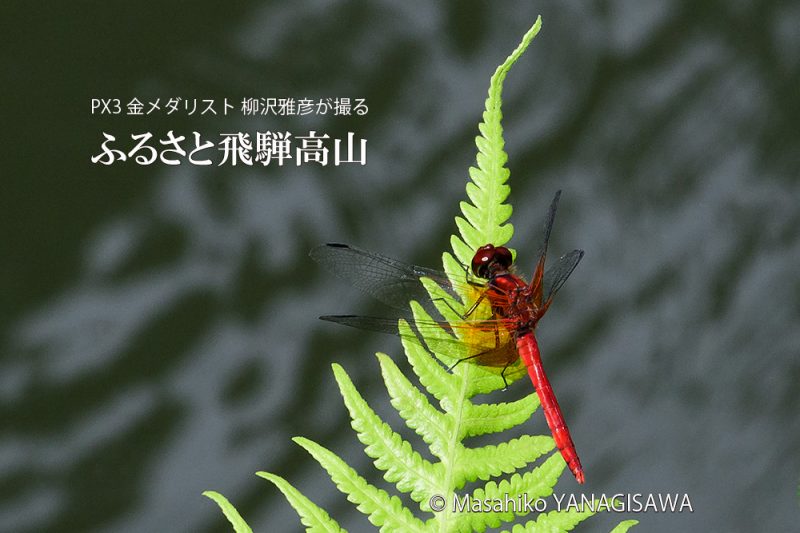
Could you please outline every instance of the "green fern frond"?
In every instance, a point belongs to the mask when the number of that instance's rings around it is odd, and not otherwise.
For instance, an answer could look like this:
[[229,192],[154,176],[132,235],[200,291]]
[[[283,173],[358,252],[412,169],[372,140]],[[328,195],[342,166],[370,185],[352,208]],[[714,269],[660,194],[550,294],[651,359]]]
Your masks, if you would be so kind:
[[[594,514],[589,505],[582,509],[580,506],[573,506],[566,509],[541,513],[536,520],[529,521],[524,524],[517,524],[511,529],[511,533],[559,533],[571,531],[580,523]],[[627,520],[618,524],[610,533],[624,533],[633,526],[639,523],[637,520]],[[593,499],[594,503],[599,500]]]
[[503,404],[472,404],[468,406],[464,415],[462,433],[462,438],[481,435],[487,433],[495,433],[504,431],[516,426],[528,420],[539,406],[539,400],[537,394],[531,394],[521,399]]
[[[471,333],[454,328],[442,328],[417,338],[407,322],[400,320],[399,329],[405,354],[421,388],[408,379],[386,354],[376,354],[391,403],[405,424],[419,436],[430,452],[424,456],[386,422],[366,402],[342,367],[334,363],[333,372],[359,441],[383,477],[414,502],[414,510],[405,506],[400,498],[368,483],[336,454],[308,439],[297,437],[293,440],[310,453],[328,473],[336,486],[380,531],[429,532],[481,531],[513,523],[530,513],[530,508],[521,506],[472,512],[472,505],[462,506],[463,502],[530,500],[549,497],[566,466],[551,437],[525,435],[492,445],[472,446],[464,439],[482,435],[499,435],[528,421],[540,404],[535,392],[509,403],[482,403],[472,401],[476,396],[496,391],[505,385],[496,369],[460,363],[450,373],[447,369],[468,355],[466,343],[453,341]],[[462,264],[469,264],[475,249],[488,243],[503,245],[510,239],[514,229],[508,221],[512,211],[506,200],[510,192],[501,122],[501,90],[506,74],[541,28],[540,17],[514,52],[493,74],[476,143],[478,152],[466,191],[469,202],[460,203],[462,216],[455,219],[459,234],[451,237],[452,253],[443,254],[443,268],[453,281],[462,281],[465,274]],[[258,472],[282,491],[310,531],[340,531],[338,524],[281,477],[264,472]],[[569,531],[595,513],[591,510],[566,509],[540,513],[534,520],[515,525],[511,531]],[[451,295],[436,283],[423,281],[444,320],[457,320],[476,300],[476,292]],[[415,320],[433,320],[418,303],[410,303]],[[520,363],[505,372],[509,382],[525,373]],[[491,311],[486,304],[473,311],[476,318],[487,316]],[[619,524],[613,533],[622,533],[637,522],[629,521]],[[468,283],[457,285],[470,291]]]
[[377,354],[381,368],[382,373],[392,404],[406,423],[407,426],[417,432],[432,449],[441,449],[452,430],[449,418],[443,413],[430,404],[424,394],[411,383],[387,355],[381,353]]
[[372,524],[380,527],[380,531],[406,531],[411,532],[422,531],[426,528],[423,522],[418,519],[405,507],[397,496],[391,496],[385,491],[369,484],[364,478],[360,476],[340,458],[336,454],[314,442],[301,437],[295,437],[293,440],[308,451],[328,473],[335,484],[347,497],[350,502],[356,504],[358,510],[367,516]]
[[480,134],[475,140],[479,151],[476,158],[477,166],[469,168],[469,174],[471,181],[467,183],[466,192],[471,203],[461,201],[460,207],[464,217],[456,217],[456,223],[461,236],[451,236],[451,245],[456,256],[462,264],[468,264],[477,248],[488,243],[503,245],[509,241],[513,233],[513,226],[506,222],[512,214],[512,207],[504,202],[510,193],[510,187],[506,185],[510,172],[505,166],[508,157],[504,149],[502,121],[502,93],[503,83],[509,70],[526,49],[541,28],[541,17],[538,17],[535,23],[525,35],[515,51],[496,70],[491,79],[482,122],[478,125]]
[[617,525],[610,533],[626,533],[630,528],[639,523],[637,520],[626,520]]
[[[470,501],[502,501],[508,498],[515,499],[527,496],[531,501],[552,495],[552,489],[566,465],[558,452],[552,455],[538,467],[521,475],[516,474],[499,482],[491,481],[471,493]],[[518,509],[509,508],[495,512],[461,513],[456,517],[456,526],[454,530],[461,531],[483,531],[488,527],[496,528],[505,522],[511,522],[518,516],[524,516],[528,511],[523,507]]]
[[[379,418],[357,391],[344,370],[339,365],[333,364],[333,370],[352,420],[351,424],[361,442],[366,445],[365,453],[374,460],[375,467],[385,472],[384,479],[395,484],[400,491],[411,493],[412,500],[419,502],[428,500],[437,490],[437,478],[441,476],[441,465],[434,465],[422,458],[412,447],[410,443],[404,440]],[[433,407],[423,400],[430,409],[424,409],[431,418],[422,417],[414,424],[423,436],[428,435],[433,447],[445,435],[446,431],[439,431],[438,423],[444,422],[443,416],[435,416]],[[419,398],[414,398],[408,403],[409,394],[397,397],[396,404],[404,406],[420,406]],[[394,364],[384,358],[382,365]],[[410,414],[408,409],[403,409],[406,414]]]
[[283,478],[274,474],[266,472],[257,472],[257,475],[268,480],[278,487],[290,503],[299,514],[302,523],[306,526],[309,533],[334,533],[345,532],[336,521],[331,518],[328,513],[312,502]]
[[236,533],[252,533],[252,530],[235,508],[224,496],[214,491],[205,491],[202,494],[212,500],[215,501],[222,511],[233,527]]
[[469,482],[480,479],[485,481],[503,474],[511,474],[530,463],[551,450],[553,446],[552,440],[546,436],[537,436],[523,435],[523,436],[495,445],[489,445],[479,448],[462,448],[459,452],[459,456],[455,462],[458,468],[456,475],[459,478],[463,477]]
[[550,533],[571,531],[575,527],[581,522],[592,515],[591,510],[585,510],[572,509],[563,511],[552,511],[539,515],[537,519],[526,523],[525,525],[515,525],[510,532],[514,533],[542,533],[546,532]]

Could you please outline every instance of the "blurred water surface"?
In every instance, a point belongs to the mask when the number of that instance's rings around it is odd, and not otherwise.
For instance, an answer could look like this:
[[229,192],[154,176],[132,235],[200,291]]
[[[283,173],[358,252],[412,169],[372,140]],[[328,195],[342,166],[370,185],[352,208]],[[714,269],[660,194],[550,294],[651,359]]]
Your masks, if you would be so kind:
[[[257,531],[296,531],[300,521],[277,490],[252,474],[262,468],[286,477],[352,531],[371,527],[334,488],[320,467],[289,439],[304,434],[339,453],[365,477],[385,487],[354,437],[329,366],[342,363],[372,406],[403,432],[382,388],[374,350],[402,355],[395,339],[344,331],[315,320],[322,312],[377,312],[378,308],[308,261],[307,250],[329,240],[350,242],[411,262],[435,267],[453,229],[489,77],[540,13],[544,30],[508,76],[504,110],[518,256],[522,271],[533,268],[537,223],[556,189],[565,190],[553,238],[556,254],[580,246],[587,254],[538,331],[544,358],[587,471],[586,493],[687,492],[695,513],[639,515],[641,531],[789,531],[799,518],[796,489],[800,471],[800,276],[800,8],[787,1],[407,2],[317,2],[196,4],[191,7],[78,4],[53,5],[44,13],[14,2],[1,7],[10,27],[4,59],[7,129],[14,131],[4,156],[2,355],[0,369],[0,531],[227,531],[222,514],[199,493],[210,488],[228,495]],[[367,166],[197,167],[91,166],[103,132],[216,133],[268,129],[324,132],[337,138],[352,130],[369,141]],[[367,116],[243,119],[240,115],[100,118],[88,115],[91,97],[145,98],[366,97]],[[591,519],[581,530],[607,531],[625,515]],[[517,399],[531,390],[521,381],[502,398]],[[577,490],[566,474],[556,491]],[[528,429],[547,431],[539,416]]]

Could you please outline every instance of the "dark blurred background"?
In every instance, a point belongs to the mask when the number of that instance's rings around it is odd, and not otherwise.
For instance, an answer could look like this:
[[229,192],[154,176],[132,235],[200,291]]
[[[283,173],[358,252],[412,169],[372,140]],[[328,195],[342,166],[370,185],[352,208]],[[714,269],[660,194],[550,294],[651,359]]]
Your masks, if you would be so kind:
[[[336,451],[368,479],[386,487],[356,439],[332,377],[331,362],[342,363],[366,398],[398,430],[403,425],[388,403],[373,352],[381,349],[403,360],[397,340],[343,329],[315,320],[322,313],[375,312],[379,309],[306,258],[312,245],[331,240],[349,242],[415,263],[436,266],[453,230],[490,76],[541,13],[544,29],[507,78],[504,112],[519,265],[533,269],[536,227],[556,188],[564,191],[553,240],[556,254],[581,246],[587,254],[538,331],[545,361],[587,471],[586,493],[687,492],[694,514],[641,514],[638,531],[789,531],[797,527],[800,433],[800,4],[789,1],[586,1],[334,2],[54,3],[36,9],[26,2],[4,2],[2,61],[2,295],[0,299],[0,531],[228,531],[223,515],[201,492],[210,488],[226,494],[257,531],[298,531],[300,521],[276,488],[253,474],[262,468],[285,476],[352,531],[372,528],[290,437],[305,435]],[[369,140],[367,166],[209,167],[89,163],[107,130],[122,140],[137,132],[215,135],[265,129],[357,135]],[[363,117],[166,116],[101,118],[90,114],[91,98],[152,99],[178,97],[240,100],[245,97],[365,98],[370,111]],[[627,514],[591,518],[579,531],[607,531]],[[512,400],[531,392],[521,381],[499,398]],[[577,490],[566,472],[556,492]],[[541,415],[524,429],[546,433]]]

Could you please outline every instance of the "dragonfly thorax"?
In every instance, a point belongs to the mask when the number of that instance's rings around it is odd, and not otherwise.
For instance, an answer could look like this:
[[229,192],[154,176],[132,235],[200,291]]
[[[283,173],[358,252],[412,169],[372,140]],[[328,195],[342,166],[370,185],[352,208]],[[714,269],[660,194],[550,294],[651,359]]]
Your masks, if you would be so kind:
[[487,296],[491,304],[493,313],[499,318],[512,320],[513,324],[512,329],[515,333],[520,334],[533,330],[537,322],[543,313],[536,305],[533,296],[531,287],[518,276],[506,271],[489,279]]

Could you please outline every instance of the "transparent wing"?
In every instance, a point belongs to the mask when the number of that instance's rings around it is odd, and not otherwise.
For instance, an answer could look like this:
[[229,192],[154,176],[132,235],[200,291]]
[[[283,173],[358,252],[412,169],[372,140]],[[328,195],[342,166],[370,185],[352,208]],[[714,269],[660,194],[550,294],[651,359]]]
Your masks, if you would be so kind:
[[530,283],[533,293],[533,298],[536,305],[541,307],[543,300],[543,278],[545,270],[545,264],[548,246],[553,224],[561,193],[560,189],[555,194],[542,226],[542,232],[541,243],[538,252],[538,259],[536,267]]
[[423,285],[420,278],[430,278],[452,296],[457,298],[457,293],[445,273],[440,271],[408,264],[381,255],[344,244],[331,243],[319,246],[311,250],[310,257],[336,275],[352,284],[357,288],[395,309],[407,310],[409,301],[414,300],[420,303],[427,312],[435,311],[435,306],[430,300],[429,294]]
[[549,306],[554,296],[563,285],[579,263],[584,254],[583,250],[575,250],[563,256],[553,265],[547,269],[544,275],[544,279],[543,286],[545,298],[545,307]]
[[539,262],[543,264],[546,256],[550,237],[561,194],[561,190],[558,190],[555,194],[553,200],[552,200],[546,216],[541,227],[542,234],[541,235],[540,246],[538,252]]
[[426,346],[415,333],[405,334],[401,333],[398,327],[398,319],[379,317],[351,315],[327,315],[319,317],[323,320],[359,329],[396,335],[416,343],[425,345],[430,351],[449,356],[460,354],[462,359],[471,363],[494,367],[505,367],[517,360],[518,356],[513,338],[509,331],[505,322],[501,320],[481,320],[450,323],[443,321],[422,321],[407,317],[403,317],[415,331],[428,340]]

